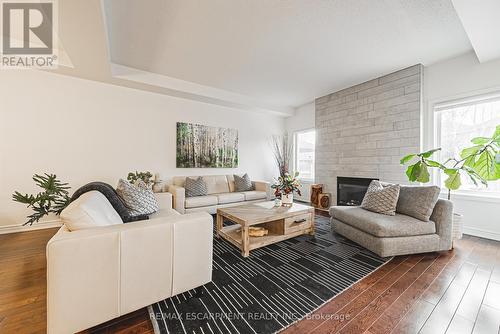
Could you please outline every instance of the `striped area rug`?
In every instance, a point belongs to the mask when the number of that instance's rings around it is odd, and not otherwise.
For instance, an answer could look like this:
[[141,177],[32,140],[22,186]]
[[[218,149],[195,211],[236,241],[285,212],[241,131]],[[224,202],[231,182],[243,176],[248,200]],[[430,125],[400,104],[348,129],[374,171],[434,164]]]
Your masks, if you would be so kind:
[[200,288],[183,293],[150,306],[149,310],[152,322],[156,333],[181,333],[198,334],[221,333],[276,333],[305,317],[348,287],[377,269],[389,259],[384,259],[339,235],[332,234],[328,217],[316,216],[316,237],[302,236],[252,251],[248,258],[243,258],[238,250],[225,240],[214,238],[213,269],[213,281]]

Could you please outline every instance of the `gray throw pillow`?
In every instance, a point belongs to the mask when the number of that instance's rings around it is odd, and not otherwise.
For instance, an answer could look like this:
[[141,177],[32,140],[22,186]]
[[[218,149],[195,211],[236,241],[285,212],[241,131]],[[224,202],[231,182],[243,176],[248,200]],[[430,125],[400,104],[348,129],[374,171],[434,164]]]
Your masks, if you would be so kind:
[[423,221],[429,221],[431,215],[439,196],[440,188],[436,186],[401,186],[399,199],[397,205],[396,212],[410,216]]
[[245,174],[241,177],[237,175],[233,175],[234,179],[235,189],[236,192],[249,191],[254,190],[253,185],[248,175],[249,174]]
[[131,216],[149,215],[159,211],[159,205],[153,192],[141,179],[134,185],[120,178],[116,191],[129,211]]
[[400,189],[400,185],[385,185],[378,181],[374,180],[370,184],[361,205],[362,208],[370,211],[382,214],[394,216],[395,215],[396,207],[398,200]]
[[206,183],[201,176],[195,179],[187,177],[185,183],[185,191],[186,197],[190,197],[203,196],[207,195],[207,191],[208,192]]

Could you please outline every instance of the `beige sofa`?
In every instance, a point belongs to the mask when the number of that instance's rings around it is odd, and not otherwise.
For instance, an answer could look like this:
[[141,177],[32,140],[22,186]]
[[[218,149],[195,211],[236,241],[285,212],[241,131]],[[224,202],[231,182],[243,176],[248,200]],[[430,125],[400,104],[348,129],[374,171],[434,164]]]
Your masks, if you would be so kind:
[[[209,176],[202,176],[207,185],[208,195],[204,196],[186,197],[184,188],[186,176],[180,176],[172,178],[172,184],[168,186],[168,190],[173,196],[173,208],[182,214],[191,212],[204,211],[212,214],[216,213],[217,208],[239,205],[243,203],[266,201],[271,199],[270,183],[262,181],[252,181],[255,189],[251,191],[235,192],[234,179],[233,175],[211,175]],[[199,176],[188,176],[191,178],[196,178]]]
[[[107,199],[98,192],[91,192],[81,195],[82,201],[76,205],[72,205],[62,212],[61,218],[67,225],[63,226],[48,243],[46,251],[47,255],[47,333],[64,334],[77,332],[99,324],[210,282],[212,275],[212,235],[213,218],[207,213],[197,213],[181,215],[172,209],[171,194],[165,193],[156,195],[160,205],[160,211],[148,220],[124,224]],[[70,231],[66,226],[88,225],[89,221],[97,226],[78,230]]]

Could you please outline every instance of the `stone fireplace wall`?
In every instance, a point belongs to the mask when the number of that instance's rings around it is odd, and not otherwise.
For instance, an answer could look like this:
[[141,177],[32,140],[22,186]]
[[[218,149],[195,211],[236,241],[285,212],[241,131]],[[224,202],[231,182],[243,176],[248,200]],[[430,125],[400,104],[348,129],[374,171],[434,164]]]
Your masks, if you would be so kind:
[[399,183],[408,183],[404,173],[406,168],[398,164],[402,156],[420,151],[420,126],[422,99],[423,66],[419,64],[390,74],[316,99],[315,104],[315,118],[317,135],[316,142],[316,182],[324,185],[325,191],[333,194],[332,203],[336,203],[336,176],[378,178],[383,181]]

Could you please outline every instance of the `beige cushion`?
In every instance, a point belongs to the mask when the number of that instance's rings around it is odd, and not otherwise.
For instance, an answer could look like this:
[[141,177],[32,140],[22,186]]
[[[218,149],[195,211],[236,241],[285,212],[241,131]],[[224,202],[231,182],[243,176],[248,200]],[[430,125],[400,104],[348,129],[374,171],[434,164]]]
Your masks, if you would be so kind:
[[230,192],[234,192],[235,191],[234,176],[232,175],[227,175],[226,177],[227,179]]
[[362,208],[370,211],[386,215],[395,215],[396,207],[399,195],[400,185],[382,185],[378,180],[373,180],[370,184],[364,197],[361,206]]
[[216,195],[218,198],[218,204],[223,204],[239,202],[245,201],[245,197],[243,193],[224,193],[220,194],[216,194]]
[[203,176],[203,178],[207,185],[207,193],[210,194],[226,193],[229,192],[229,187],[227,179],[225,175],[214,175],[212,176]]
[[[207,193],[210,194],[225,193],[230,191],[227,177],[224,175],[212,175],[208,176],[201,176],[205,182],[207,186]],[[172,179],[173,185],[179,186],[181,187],[185,187],[185,183],[186,177],[175,177]],[[190,176],[190,177],[195,179],[199,176]]]
[[433,221],[425,222],[409,216],[398,214],[391,216],[383,215],[365,210],[359,207],[335,206],[330,209],[330,213],[332,217],[360,230],[377,237],[391,237],[410,236],[432,234],[436,233],[435,224]]
[[103,226],[119,224],[123,224],[123,222],[118,214],[104,195],[98,191],[91,191],[81,195],[80,197],[68,205],[62,212],[60,216],[62,221],[70,231],[92,228],[99,226]]
[[396,212],[416,218],[423,221],[429,221],[431,215],[433,211],[439,196],[440,188],[436,186],[401,186]]
[[212,195],[208,195],[206,196],[202,196],[190,197],[185,199],[185,208],[193,208],[207,206],[216,205],[218,204],[218,200],[217,196]]
[[244,194],[245,198],[246,201],[262,199],[266,199],[267,196],[266,192],[262,191],[246,191],[241,193]]

